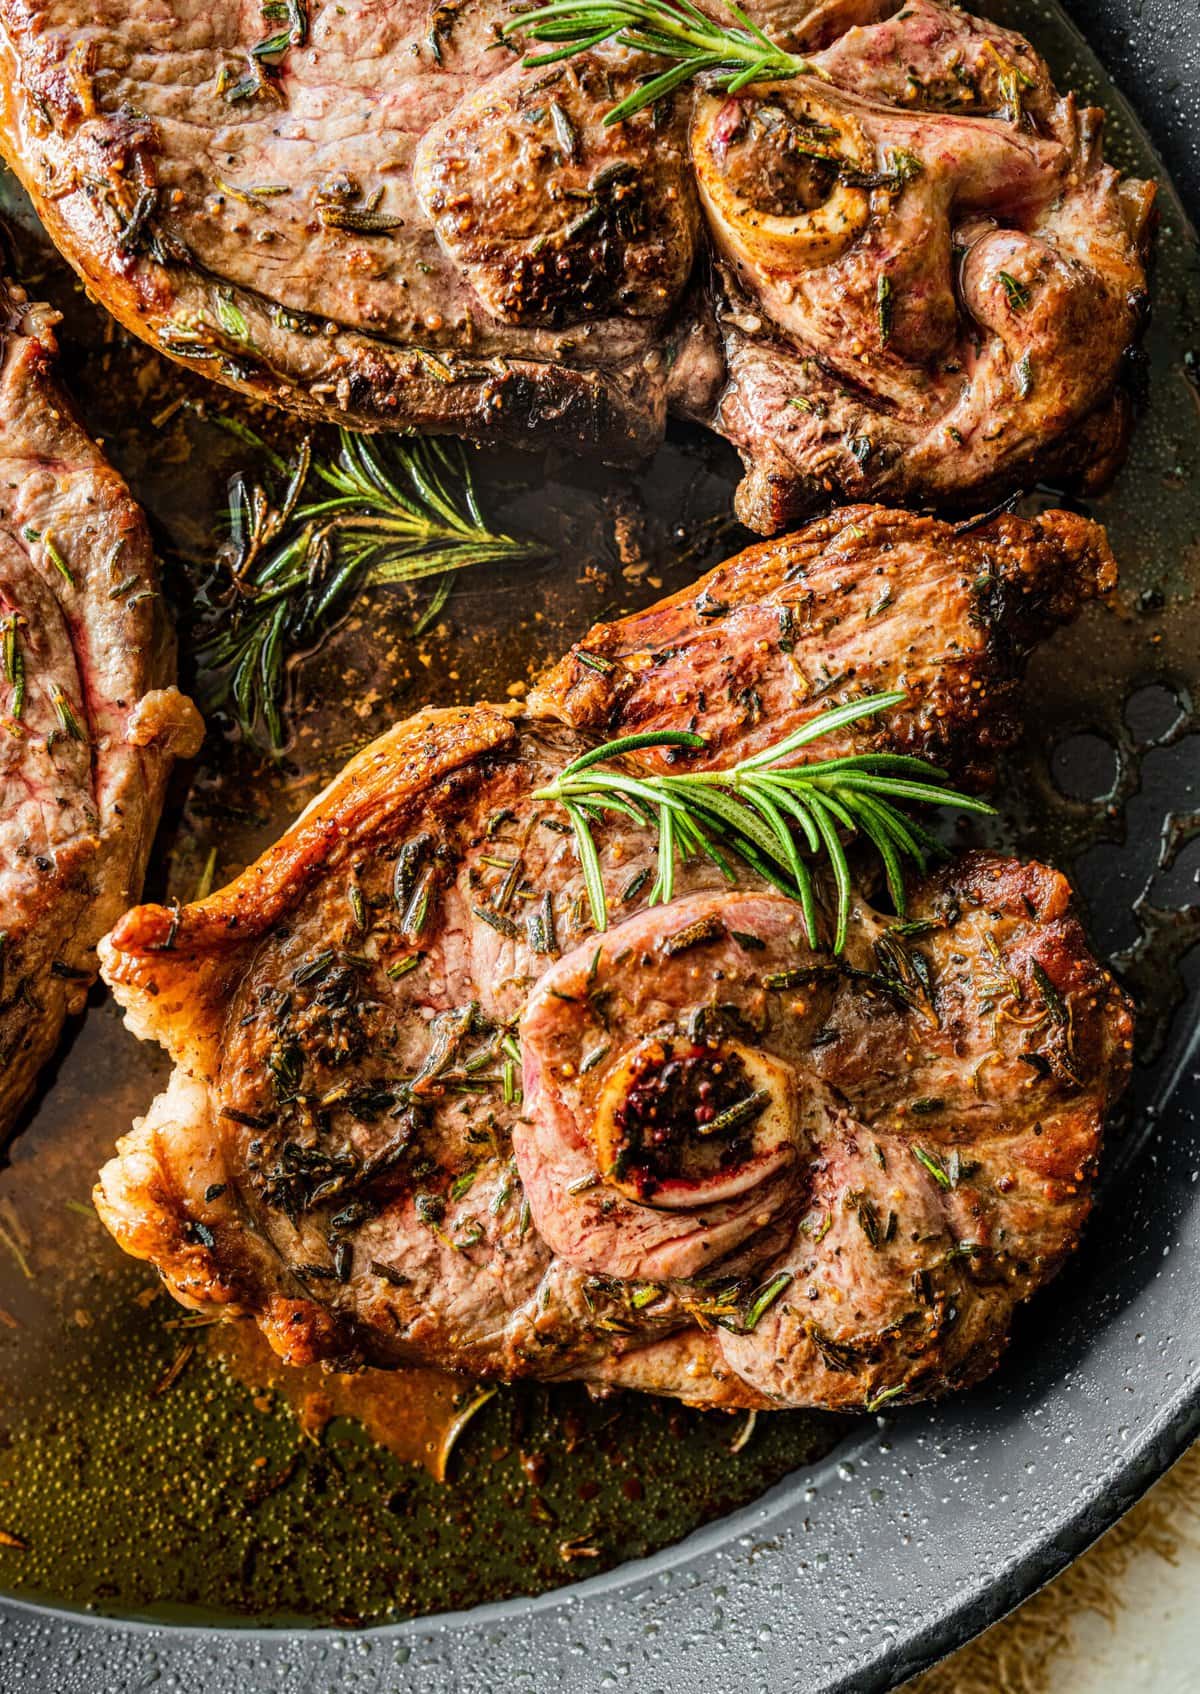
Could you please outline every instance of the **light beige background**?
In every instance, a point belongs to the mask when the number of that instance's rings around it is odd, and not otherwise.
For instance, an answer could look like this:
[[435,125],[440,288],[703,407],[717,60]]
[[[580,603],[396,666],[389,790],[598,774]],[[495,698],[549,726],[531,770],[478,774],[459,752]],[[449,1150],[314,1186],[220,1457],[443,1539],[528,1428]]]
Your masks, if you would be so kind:
[[1076,1564],[1013,1615],[939,1667],[909,1684],[903,1694],[1200,1694],[1200,1445],[1196,1446],[1132,1513]]

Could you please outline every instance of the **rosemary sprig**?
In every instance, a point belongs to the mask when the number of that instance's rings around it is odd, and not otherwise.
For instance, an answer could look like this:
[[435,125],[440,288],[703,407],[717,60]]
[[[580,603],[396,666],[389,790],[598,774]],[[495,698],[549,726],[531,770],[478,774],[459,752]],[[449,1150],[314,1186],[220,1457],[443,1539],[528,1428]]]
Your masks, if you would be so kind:
[[813,874],[801,851],[829,860],[837,901],[833,951],[840,954],[845,944],[852,882],[842,836],[862,836],[874,846],[882,861],[891,898],[902,917],[906,908],[902,861],[910,858],[921,868],[945,851],[938,840],[897,806],[896,802],[951,806],[959,810],[992,814],[992,806],[931,780],[943,774],[927,761],[903,755],[867,753],[802,764],[787,763],[803,748],[834,731],[901,704],[907,696],[894,690],[825,710],[788,737],[724,770],[651,775],[626,762],[626,756],[648,747],[704,748],[704,737],[688,731],[639,733],[608,742],[575,760],[533,797],[559,802],[571,821],[595,929],[607,929],[607,901],[592,825],[609,812],[658,831],[658,870],[648,903],[667,903],[673,897],[676,857],[704,854],[729,882],[737,880],[728,854],[741,858],[776,887],[799,901],[809,945],[820,946]]
[[480,511],[465,448],[458,443],[366,436],[341,429],[336,459],[315,458],[307,438],[290,464],[244,425],[227,420],[237,437],[265,453],[284,484],[275,496],[242,473],[232,479],[229,495],[229,541],[222,550],[220,583],[208,628],[202,632],[196,651],[209,680],[205,703],[211,707],[230,703],[245,736],[253,737],[260,721],[274,750],[283,746],[288,657],[315,644],[357,592],[382,585],[433,580],[434,598],[416,627],[418,634],[445,605],[454,573],[473,566],[504,564],[545,556],[541,545],[491,530]]
[[755,81],[788,79],[803,74],[822,75],[810,61],[782,50],[733,0],[722,0],[734,24],[722,27],[686,0],[555,0],[551,3],[521,14],[503,27],[504,38],[520,32],[542,43],[562,43],[546,52],[528,56],[523,63],[532,68],[568,59],[606,42],[674,61],[671,67],[649,78],[605,115],[604,124],[613,125],[658,101],[691,79],[704,73],[714,85],[732,93]]

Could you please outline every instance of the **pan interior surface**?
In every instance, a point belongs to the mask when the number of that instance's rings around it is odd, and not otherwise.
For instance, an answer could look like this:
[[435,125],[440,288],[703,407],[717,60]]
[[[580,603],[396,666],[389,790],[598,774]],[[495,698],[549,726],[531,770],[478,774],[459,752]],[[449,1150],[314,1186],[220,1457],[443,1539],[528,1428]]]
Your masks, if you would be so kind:
[[[1116,611],[1095,608],[1034,658],[1026,735],[1001,772],[999,844],[1056,861],[1076,880],[1093,939],[1140,1002],[1139,1067],[1128,1113],[1111,1131],[1101,1205],[1076,1263],[1028,1315],[998,1376],[961,1400],[852,1424],[800,1413],[759,1417],[755,1425],[631,1397],[593,1405],[580,1389],[501,1389],[460,1433],[444,1483],[389,1451],[357,1421],[306,1407],[307,1434],[280,1388],[173,1308],[145,1268],[122,1259],[86,1206],[94,1170],[164,1078],[157,1056],[132,1041],[97,996],[0,1173],[0,1531],[0,1578],[6,1690],[44,1689],[46,1654],[64,1667],[55,1689],[137,1686],[151,1664],[197,1686],[474,1688],[483,1661],[489,1686],[676,1687],[685,1654],[689,1690],[760,1686],[863,1691],[890,1686],[1015,1602],[1108,1523],[1195,1434],[1200,1367],[1197,1073],[1200,808],[1200,607],[1200,276],[1195,239],[1159,164],[1097,61],[1056,8],[1016,1],[981,8],[1032,37],[1059,78],[1109,108],[1108,156],[1162,186],[1153,320],[1131,377],[1142,413],[1118,483],[1086,509],[1106,523],[1123,573]],[[396,591],[364,603],[298,671],[294,741],[278,763],[212,736],[165,829],[150,893],[191,896],[215,851],[222,880],[267,844],[354,748],[421,703],[505,697],[595,620],[681,586],[744,539],[726,517],[737,466],[721,443],[680,429],[638,477],[549,458],[487,455],[480,478],[484,502],[503,524],[546,539],[553,562],[463,583],[432,632],[411,633],[422,603]],[[64,375],[156,526],[185,652],[227,477],[253,457],[217,420],[239,407],[123,340],[43,246],[27,282],[64,309]],[[24,1606],[142,1620],[154,1631],[102,1629]],[[29,217],[6,182],[4,206],[27,229]],[[335,1631],[364,1623],[396,1626],[352,1637]]]

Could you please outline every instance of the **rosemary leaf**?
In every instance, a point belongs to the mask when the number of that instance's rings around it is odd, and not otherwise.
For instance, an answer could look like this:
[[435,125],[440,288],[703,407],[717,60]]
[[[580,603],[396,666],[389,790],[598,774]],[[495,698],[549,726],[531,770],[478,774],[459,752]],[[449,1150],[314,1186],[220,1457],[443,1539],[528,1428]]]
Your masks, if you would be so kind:
[[[524,63],[530,67],[560,63],[608,42],[675,63],[641,83],[606,113],[605,125],[617,124],[656,104],[701,73],[732,94],[755,81],[788,79],[803,74],[825,77],[810,61],[781,49],[733,0],[724,0],[724,9],[733,23],[721,26],[686,0],[557,0],[514,17],[501,31],[502,40],[520,32],[535,41],[552,44],[549,51],[527,56]],[[568,137],[555,117],[559,145],[565,149]]]
[[704,853],[733,881],[727,849],[799,903],[810,946],[820,946],[817,904],[811,869],[802,854],[825,861],[832,874],[835,899],[833,952],[845,947],[852,891],[844,840],[859,836],[878,852],[897,911],[904,915],[904,860],[924,868],[930,858],[944,851],[938,841],[896,803],[950,806],[962,811],[991,813],[992,807],[942,784],[937,768],[914,757],[868,752],[797,764],[794,756],[823,736],[902,704],[903,693],[889,692],[845,703],[819,713],[787,737],[725,770],[642,770],[630,756],[657,746],[698,752],[706,743],[693,732],[649,732],[613,739],[576,759],[532,797],[559,802],[572,825],[595,929],[607,927],[607,908],[593,827],[607,812],[657,832],[658,874],[648,897],[651,905],[673,899],[676,858]]
[[[337,455],[329,460],[315,456],[306,439],[290,465],[248,429],[230,429],[261,455],[284,483],[275,492],[245,472],[232,478],[228,502],[228,538],[218,556],[220,586],[209,594],[209,609],[197,636],[205,706],[230,709],[248,741],[262,737],[273,750],[281,749],[287,737],[286,706],[292,658],[316,646],[358,593],[379,586],[437,580],[430,612],[435,617],[444,605],[455,573],[465,569],[529,561],[546,555],[542,546],[489,528],[480,511],[465,446],[430,440],[395,440],[340,431]],[[249,331],[244,316],[231,300],[216,297],[225,332],[240,337]]]

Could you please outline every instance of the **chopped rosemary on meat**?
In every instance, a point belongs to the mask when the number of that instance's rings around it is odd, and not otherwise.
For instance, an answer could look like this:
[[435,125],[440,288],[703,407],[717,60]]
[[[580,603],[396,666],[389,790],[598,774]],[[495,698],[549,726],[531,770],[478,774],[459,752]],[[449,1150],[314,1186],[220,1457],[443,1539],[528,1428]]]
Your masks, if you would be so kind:
[[457,1200],[465,1196],[473,1185],[478,1174],[478,1167],[469,1167],[454,1180],[450,1189],[450,1200]]
[[579,139],[578,134],[567,113],[557,101],[551,100],[548,106],[557,143],[565,158],[570,162],[574,162],[579,151]]
[[20,641],[20,627],[23,621],[17,611],[12,611],[2,621],[2,649],[4,678],[10,687],[9,714],[15,720],[20,720],[23,714],[26,688],[25,675],[25,664]]
[[872,1201],[864,1195],[847,1196],[847,1207],[856,1213],[860,1227],[870,1247],[877,1251],[886,1237],[886,1226],[881,1224],[877,1209]]
[[877,282],[877,314],[881,340],[885,344],[889,341],[892,330],[894,311],[894,299],[893,288],[890,278],[885,274],[880,275]]
[[942,1189],[948,1190],[955,1185],[951,1172],[933,1155],[921,1147],[914,1145],[911,1150],[914,1157]]
[[209,598],[210,615],[197,643],[208,707],[230,706],[247,739],[262,725],[272,748],[279,749],[285,740],[284,714],[290,656],[313,646],[360,591],[384,585],[434,580],[437,591],[448,589],[452,574],[469,567],[527,561],[545,555],[540,545],[490,529],[480,511],[465,447],[447,442],[369,437],[342,430],[336,459],[320,460],[305,439],[290,466],[253,432],[240,425],[238,436],[264,452],[285,482],[275,493],[245,473],[231,481],[228,510],[229,538],[219,555],[221,585]]
[[539,42],[555,44],[550,51],[525,57],[525,66],[534,67],[566,60],[610,41],[629,50],[675,61],[669,68],[643,82],[605,114],[604,123],[611,126],[647,108],[703,72],[711,76],[713,85],[733,93],[755,81],[788,79],[802,74],[824,76],[816,65],[777,46],[733,0],[722,1],[734,24],[722,27],[686,0],[558,0],[515,17],[500,31],[503,39],[522,33]]
[[[937,839],[896,806],[896,800],[990,814],[993,807],[928,779],[942,774],[926,761],[902,755],[867,753],[794,766],[785,762],[818,738],[903,703],[905,694],[891,691],[823,711],[790,736],[724,770],[653,774],[626,762],[627,756],[649,747],[705,748],[704,737],[689,731],[642,733],[607,742],[572,762],[533,798],[558,801],[572,824],[594,927],[607,929],[608,906],[593,825],[610,811],[657,831],[658,872],[648,903],[669,903],[673,896],[677,855],[704,854],[730,883],[737,879],[727,853],[736,854],[781,891],[799,900],[809,944],[820,946],[814,880],[795,837],[810,855],[828,859],[836,893],[835,954],[845,946],[852,883],[841,832],[864,837],[878,851],[896,909],[903,917],[905,902],[902,861],[908,857],[924,870],[930,858],[944,851]],[[915,1001],[928,997],[928,989],[911,961],[914,980],[908,994]]]
[[84,743],[88,738],[63,690],[57,684],[52,691],[52,702],[59,720],[62,732],[70,739]]
[[724,937],[726,932],[724,926],[717,917],[710,915],[693,922],[663,939],[661,944],[663,952],[670,958],[696,947]]
[[611,1049],[611,1043],[604,1043],[592,1051],[581,1063],[579,1069],[581,1075],[586,1074],[596,1067],[607,1055]]
[[251,50],[253,55],[260,58],[276,57],[284,53],[289,45],[304,45],[308,36],[308,10],[304,0],[265,0],[260,9],[264,21],[280,23],[284,26],[268,38],[257,43]]
[[776,1274],[754,1294],[742,1318],[741,1327],[745,1332],[753,1331],[765,1313],[786,1290],[794,1279],[794,1272],[784,1270]]
[[841,1373],[848,1373],[854,1370],[858,1361],[856,1350],[851,1343],[836,1340],[830,1336],[813,1321],[806,1324],[806,1330],[827,1369]]
[[650,880],[651,873],[647,867],[638,870],[622,890],[621,898],[624,903],[632,901],[642,890]]
[[1009,305],[1013,311],[1019,312],[1025,310],[1029,306],[1030,296],[1027,288],[1008,272],[1003,270],[997,273],[1005,291]]
[[363,234],[385,234],[403,226],[404,220],[399,216],[365,209],[334,204],[321,204],[318,208],[318,215],[323,227]]
[[492,908],[483,906],[476,906],[472,908],[475,915],[507,939],[519,939],[521,933],[516,923],[502,913]]
[[537,955],[554,955],[558,950],[552,895],[548,890],[542,897],[533,913],[526,919],[527,935],[531,950]]
[[71,569],[48,529],[43,534],[28,528],[24,532],[27,539],[34,541],[40,540],[43,549],[50,562],[69,586],[75,587],[75,579]]
[[231,338],[247,343],[250,339],[249,322],[233,298],[231,290],[218,290],[214,300],[214,312],[221,327]]
[[771,1096],[767,1090],[757,1090],[725,1109],[705,1124],[697,1125],[697,1133],[705,1137],[728,1133],[742,1127],[760,1116],[770,1102]]
[[816,1208],[807,1214],[801,1221],[799,1226],[801,1230],[812,1238],[815,1243],[820,1243],[828,1233],[832,1226],[833,1219],[831,1214]]

